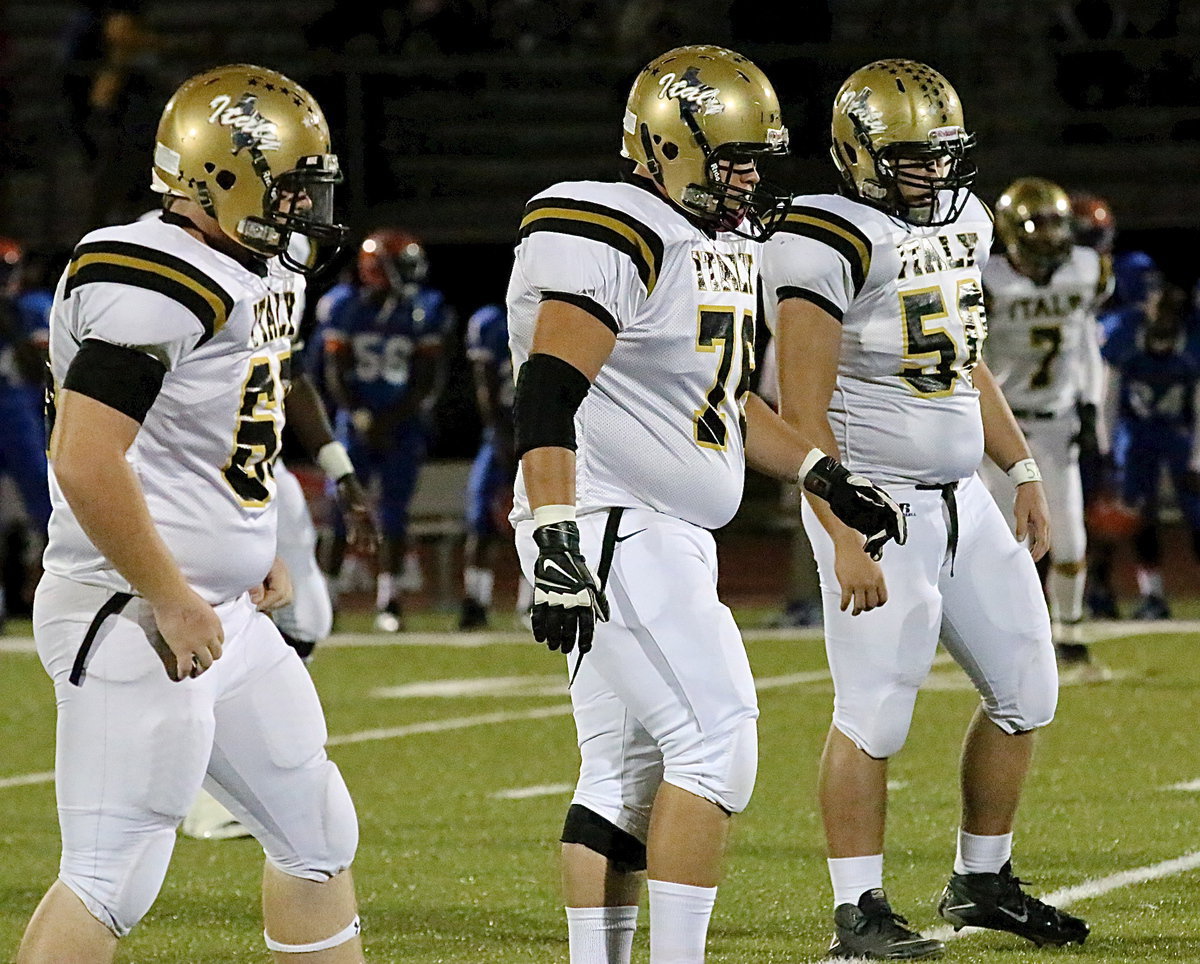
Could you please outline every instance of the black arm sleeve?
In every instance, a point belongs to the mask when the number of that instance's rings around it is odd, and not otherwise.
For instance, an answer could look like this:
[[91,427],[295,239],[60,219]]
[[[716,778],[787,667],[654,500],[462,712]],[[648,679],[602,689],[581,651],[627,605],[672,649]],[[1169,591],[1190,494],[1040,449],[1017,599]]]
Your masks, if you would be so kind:
[[514,411],[516,456],[519,460],[526,452],[539,447],[561,447],[576,450],[574,415],[591,386],[588,378],[571,364],[556,356],[543,353],[533,353],[521,367],[516,384]]
[[85,339],[71,363],[63,383],[64,388],[90,397],[142,423],[159,392],[167,370],[159,360],[139,350],[93,339]]

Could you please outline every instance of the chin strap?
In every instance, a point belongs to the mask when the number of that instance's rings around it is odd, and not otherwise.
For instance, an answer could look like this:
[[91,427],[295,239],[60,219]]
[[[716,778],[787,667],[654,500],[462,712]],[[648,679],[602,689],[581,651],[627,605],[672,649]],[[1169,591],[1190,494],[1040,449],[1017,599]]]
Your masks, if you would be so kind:
[[360,918],[356,915],[352,922],[345,928],[333,936],[321,941],[300,945],[284,944],[274,940],[264,931],[264,940],[268,949],[279,953],[298,954],[312,953],[329,949],[350,941],[361,932]]

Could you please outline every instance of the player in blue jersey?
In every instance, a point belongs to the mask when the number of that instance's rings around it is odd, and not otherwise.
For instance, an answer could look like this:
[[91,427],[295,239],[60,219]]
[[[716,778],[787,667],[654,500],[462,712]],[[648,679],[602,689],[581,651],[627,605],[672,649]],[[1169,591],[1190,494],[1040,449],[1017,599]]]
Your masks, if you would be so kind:
[[[44,546],[51,508],[47,482],[46,442],[42,415],[45,361],[49,334],[48,321],[53,295],[53,282],[48,276],[50,259],[39,253],[24,252],[18,244],[4,239],[0,244],[0,260],[9,271],[3,299],[0,303],[0,474],[8,474],[19,493],[28,523],[24,588],[30,592],[40,573],[39,557]],[[4,620],[6,605],[4,588],[0,584],[0,625]]]
[[316,309],[325,353],[325,386],[338,409],[336,422],[338,437],[346,445],[364,485],[379,477],[379,517],[382,531],[376,593],[376,629],[393,633],[404,629],[399,577],[405,556],[408,509],[425,456],[428,429],[426,415],[439,380],[445,336],[453,321],[440,292],[425,284],[429,263],[422,244],[407,231],[379,230],[364,239],[358,257],[358,283],[339,284],[324,296]]
[[1102,353],[1117,375],[1117,402],[1114,452],[1121,477],[1123,499],[1142,512],[1142,525],[1134,540],[1138,566],[1137,578],[1141,601],[1135,615],[1139,619],[1169,619],[1161,569],[1162,554],[1157,525],[1163,470],[1168,474],[1186,525],[1190,528],[1193,548],[1200,558],[1200,450],[1197,446],[1196,418],[1200,400],[1200,332],[1187,326],[1188,298],[1183,289],[1168,285],[1160,297],[1147,301],[1144,307],[1127,306],[1106,314],[1106,339]]
[[503,304],[489,304],[476,311],[468,321],[466,337],[468,359],[472,366],[477,405],[483,426],[482,441],[471,470],[466,496],[467,539],[464,548],[464,595],[459,625],[461,629],[486,628],[492,597],[497,539],[511,530],[504,518],[512,504],[512,490],[516,467],[514,456],[512,411],[514,396],[512,363],[509,351],[506,311]]

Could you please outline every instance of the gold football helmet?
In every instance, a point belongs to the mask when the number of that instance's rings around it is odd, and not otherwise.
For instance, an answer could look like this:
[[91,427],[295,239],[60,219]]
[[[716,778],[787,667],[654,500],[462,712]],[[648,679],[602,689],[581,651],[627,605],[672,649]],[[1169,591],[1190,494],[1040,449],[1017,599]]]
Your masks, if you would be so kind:
[[1010,184],[999,197],[995,209],[995,224],[996,232],[1010,261],[1020,269],[1030,273],[1035,280],[1049,277],[1070,255],[1073,242],[1073,218],[1070,198],[1059,185],[1040,177],[1023,177]]
[[331,152],[329,128],[319,105],[302,87],[278,72],[253,65],[238,64],[215,68],[186,80],[166,105],[158,126],[152,176],[152,188],[161,193],[189,198],[202,206],[232,241],[262,257],[279,256],[289,268],[309,274],[315,270],[288,255],[288,240],[294,231],[331,250],[323,252],[326,263],[346,236],[347,228],[334,222],[333,189],[342,179],[336,155]]
[[625,113],[622,155],[644,166],[677,207],[717,228],[761,240],[769,235],[783,212],[781,197],[761,185],[747,191],[729,184],[734,165],[764,156],[787,154],[788,140],[775,91],[766,76],[749,59],[722,47],[697,45],[677,48],[658,57],[643,69],[632,86]]
[[832,159],[851,193],[901,219],[920,226],[938,226],[956,220],[966,202],[977,171],[970,155],[976,138],[964,129],[962,106],[952,85],[935,69],[912,60],[892,59],[874,62],[852,73],[836,94],[832,116]]

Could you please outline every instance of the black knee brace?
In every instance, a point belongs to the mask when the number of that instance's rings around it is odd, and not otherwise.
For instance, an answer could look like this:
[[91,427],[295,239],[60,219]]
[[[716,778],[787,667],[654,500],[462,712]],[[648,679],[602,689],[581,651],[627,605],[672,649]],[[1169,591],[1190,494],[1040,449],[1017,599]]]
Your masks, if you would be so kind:
[[607,858],[614,870],[624,874],[644,871],[647,865],[646,846],[636,838],[582,805],[574,804],[569,807],[560,841],[564,843],[579,844]]

